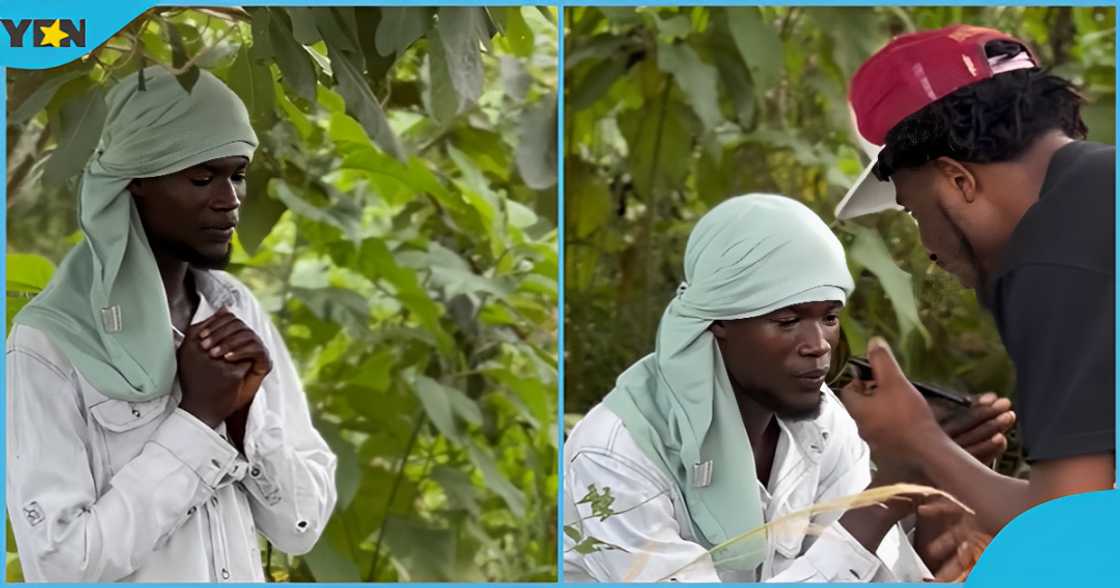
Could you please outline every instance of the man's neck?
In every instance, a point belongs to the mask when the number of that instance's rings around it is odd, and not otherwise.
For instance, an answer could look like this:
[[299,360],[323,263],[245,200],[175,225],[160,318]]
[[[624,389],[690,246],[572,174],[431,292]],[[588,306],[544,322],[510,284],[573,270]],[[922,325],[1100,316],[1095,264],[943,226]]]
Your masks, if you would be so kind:
[[768,482],[776,451],[779,428],[774,411],[765,407],[740,390],[736,390],[736,397],[741,417],[749,439],[754,456],[758,477],[764,484]]
[[1016,226],[1029,209],[1039,200],[1054,154],[1074,140],[1061,131],[1054,130],[1036,139],[1026,152],[1014,161],[990,164],[996,182],[1002,187],[997,194],[1001,197],[999,203],[1011,227]]
[[155,258],[160,274],[168,303],[173,325],[181,330],[185,329],[194,313],[198,298],[192,283],[188,281],[189,275],[189,264],[177,258],[155,251]]

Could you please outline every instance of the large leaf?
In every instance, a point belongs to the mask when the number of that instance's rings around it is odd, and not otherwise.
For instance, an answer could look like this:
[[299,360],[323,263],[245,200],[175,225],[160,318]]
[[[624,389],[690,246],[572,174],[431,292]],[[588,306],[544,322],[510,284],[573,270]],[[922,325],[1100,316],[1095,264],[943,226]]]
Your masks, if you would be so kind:
[[372,141],[381,149],[402,161],[406,158],[404,150],[388,121],[380,103],[360,72],[349,59],[343,57],[339,50],[331,45],[328,50],[338,90],[345,100],[347,112],[359,121]]
[[179,24],[172,23],[166,30],[172,52],[172,65],[178,72],[176,78],[185,91],[190,93],[198,79],[200,75],[200,71],[196,64],[191,63],[183,39],[183,35]]
[[608,186],[597,176],[591,167],[578,160],[574,160],[565,165],[565,216],[567,224],[576,239],[586,238],[608,222],[611,210],[611,196]]
[[527,185],[534,189],[542,190],[550,188],[556,183],[557,147],[557,111],[555,94],[543,99],[530,110],[523,123],[516,156],[518,170]]
[[930,339],[929,333],[919,318],[910,275],[898,267],[892,258],[880,234],[873,229],[852,223],[844,225],[844,230],[855,235],[855,240],[848,249],[848,254],[852,260],[861,265],[877,276],[895,312],[899,325],[902,340],[905,340],[910,331],[916,328],[929,343]]
[[239,242],[251,255],[256,253],[261,243],[268,235],[287,208],[281,201],[274,198],[269,194],[268,182],[274,172],[271,168],[258,161],[249,168],[246,181],[248,191],[248,196],[243,204],[237,231]]
[[310,56],[301,43],[297,41],[288,20],[277,10],[269,20],[269,34],[276,61],[282,76],[282,82],[298,96],[309,102],[315,102],[317,78],[314,65]]
[[482,41],[489,39],[485,9],[474,7],[440,7],[437,25],[439,43],[452,87],[463,103],[472,104],[481,96],[484,77],[480,49]]
[[22,125],[45,108],[61,87],[71,81],[89,75],[89,68],[83,68],[70,71],[60,75],[51,77],[39,86],[8,116],[8,125]]
[[507,477],[501,472],[496,461],[487,449],[472,442],[468,446],[468,452],[472,461],[482,473],[486,486],[503,499],[513,515],[519,518],[524,516],[526,506],[524,493],[511,483]]
[[275,94],[271,72],[266,63],[259,63],[254,60],[249,47],[243,46],[232,66],[226,82],[243,101],[249,113],[253,126],[259,129],[264,129],[270,127],[270,122],[274,116]]
[[376,48],[379,53],[386,56],[402,51],[418,39],[431,27],[433,19],[433,9],[424,7],[383,7],[381,20],[377,28],[375,39]]
[[54,263],[42,256],[30,254],[6,253],[7,289],[35,292],[42,290],[48,283],[55,269]]
[[756,7],[735,7],[724,9],[730,31],[740,55],[750,70],[756,91],[760,97],[776,86],[781,76],[782,64],[781,54],[782,44],[777,32],[771,24],[763,20],[761,10]]
[[648,197],[657,189],[677,189],[689,170],[694,136],[694,122],[689,110],[666,94],[659,98],[659,102],[642,111],[630,111],[618,118],[619,127],[626,139],[630,151],[628,160],[635,187],[641,196]]
[[708,130],[714,129],[722,120],[719,107],[717,83],[718,73],[715,67],[702,61],[694,49],[687,44],[678,43],[670,45],[663,44],[658,47],[658,64],[665,71],[672,74],[694,110]]
[[409,574],[405,581],[420,582],[442,582],[453,581],[452,572],[456,557],[456,535],[451,529],[434,527],[429,524],[392,515],[386,522],[384,542],[393,556]]
[[96,147],[107,115],[104,86],[97,86],[88,93],[74,98],[62,105],[59,115],[59,125],[57,137],[58,146],[46,163],[43,175],[44,184],[52,189],[59,186],[82,171]]

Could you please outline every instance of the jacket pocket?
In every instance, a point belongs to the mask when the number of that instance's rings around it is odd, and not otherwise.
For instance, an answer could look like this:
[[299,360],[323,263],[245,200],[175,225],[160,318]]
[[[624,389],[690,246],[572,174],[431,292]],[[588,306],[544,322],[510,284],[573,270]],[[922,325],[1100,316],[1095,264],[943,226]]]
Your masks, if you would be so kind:
[[103,446],[112,475],[119,471],[123,466],[140,454],[145,444],[165,417],[170,396],[166,395],[152,400],[141,402],[133,402],[111,399],[100,402],[90,407],[90,413],[96,423],[97,434],[103,440]]

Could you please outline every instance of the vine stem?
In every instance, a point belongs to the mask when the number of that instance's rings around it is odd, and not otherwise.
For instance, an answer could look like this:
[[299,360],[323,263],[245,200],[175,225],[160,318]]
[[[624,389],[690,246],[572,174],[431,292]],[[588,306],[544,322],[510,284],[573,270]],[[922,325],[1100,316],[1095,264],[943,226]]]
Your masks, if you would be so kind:
[[422,408],[416,415],[413,428],[404,453],[397,468],[391,490],[385,507],[380,526],[369,573],[365,582],[373,582],[379,569],[381,549],[388,518],[391,511],[392,505],[395,500],[405,473],[405,467],[414,448],[418,436],[426,421]]

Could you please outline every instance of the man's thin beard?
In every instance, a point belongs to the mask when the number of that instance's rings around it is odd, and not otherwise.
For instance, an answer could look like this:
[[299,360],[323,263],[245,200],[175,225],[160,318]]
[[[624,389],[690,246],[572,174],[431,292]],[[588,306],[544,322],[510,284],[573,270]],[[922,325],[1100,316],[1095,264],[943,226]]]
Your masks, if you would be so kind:
[[187,263],[194,268],[206,270],[223,270],[228,267],[232,253],[232,246],[228,246],[225,254],[219,258],[205,255],[193,248],[177,241],[161,241],[154,243],[159,248],[176,258]]

